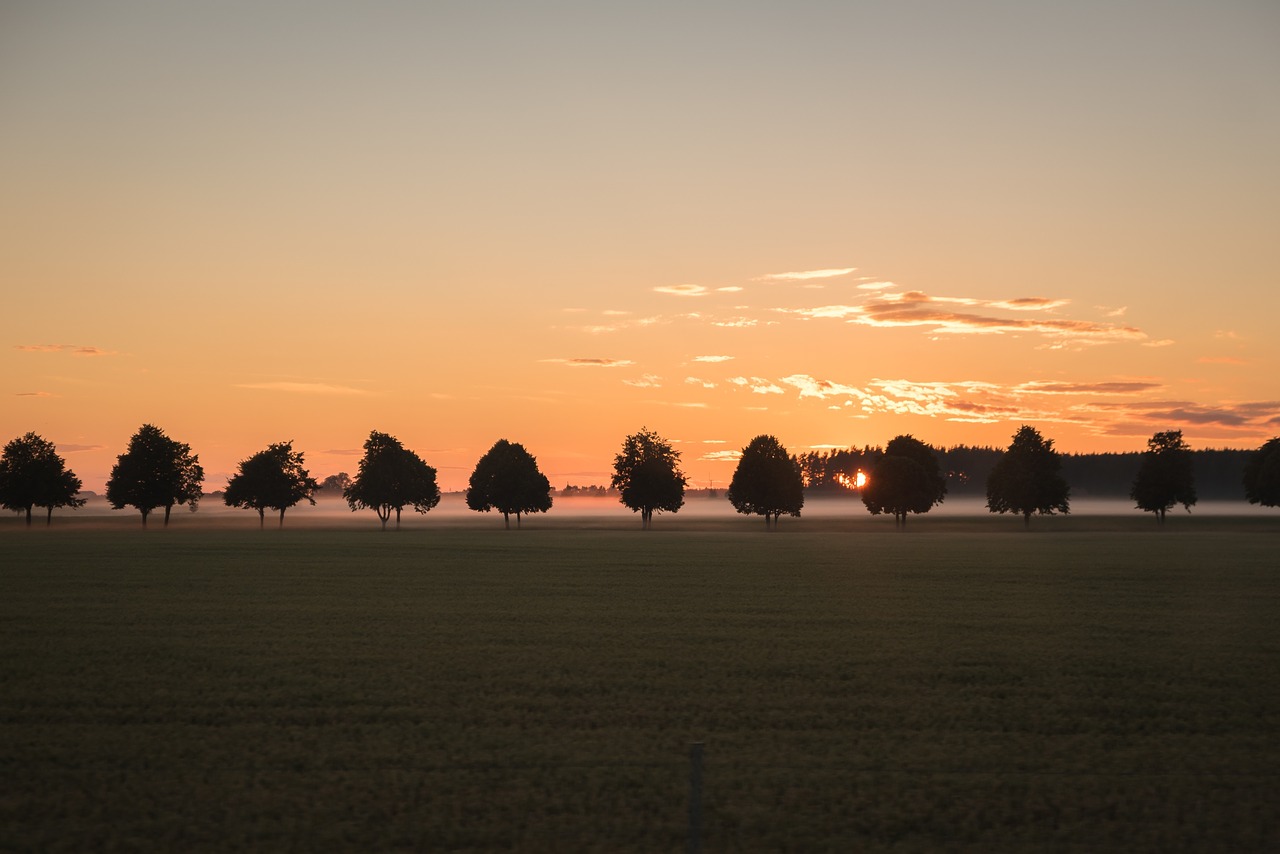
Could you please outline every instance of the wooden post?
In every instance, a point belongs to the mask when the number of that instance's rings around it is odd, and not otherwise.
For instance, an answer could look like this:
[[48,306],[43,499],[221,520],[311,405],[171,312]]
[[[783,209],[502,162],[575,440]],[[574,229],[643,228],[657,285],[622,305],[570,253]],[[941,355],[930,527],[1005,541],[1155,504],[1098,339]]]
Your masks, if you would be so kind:
[[702,848],[701,844],[702,830],[702,807],[703,743],[696,742],[691,744],[690,758],[691,762],[690,782],[689,823],[687,851],[691,854],[700,854]]

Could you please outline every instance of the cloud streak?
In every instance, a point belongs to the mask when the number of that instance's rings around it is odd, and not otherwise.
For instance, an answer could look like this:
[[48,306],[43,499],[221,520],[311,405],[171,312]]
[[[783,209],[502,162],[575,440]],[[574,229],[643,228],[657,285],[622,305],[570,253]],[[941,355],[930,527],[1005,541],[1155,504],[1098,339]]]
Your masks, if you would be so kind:
[[754,280],[767,282],[806,281],[839,277],[855,272],[857,268],[852,267],[848,268],[834,268],[767,274]]
[[697,297],[702,296],[709,292],[705,286],[694,284],[682,284],[680,285],[660,286],[652,288],[656,292],[666,294],[688,297]]
[[367,391],[350,387],[340,386],[323,383],[280,381],[282,382],[249,383],[235,384],[236,388],[303,394],[334,396],[360,396],[370,394]]
[[93,357],[117,355],[117,351],[113,351],[93,346],[64,344],[39,344],[35,345],[15,345],[15,349],[28,352],[42,352],[47,353],[62,352],[77,356]]
[[578,367],[595,367],[610,368],[631,366],[635,364],[633,360],[600,358],[553,358],[540,360],[545,363],[563,364]]

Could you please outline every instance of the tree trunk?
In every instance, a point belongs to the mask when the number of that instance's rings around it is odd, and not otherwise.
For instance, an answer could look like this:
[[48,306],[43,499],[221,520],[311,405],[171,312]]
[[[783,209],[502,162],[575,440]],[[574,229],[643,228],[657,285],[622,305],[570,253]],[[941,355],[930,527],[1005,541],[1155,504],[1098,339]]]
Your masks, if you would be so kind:
[[395,508],[396,518],[396,524],[395,526],[396,530],[400,530],[401,514],[401,507]]
[[144,528],[147,527],[147,522],[150,509],[141,509],[142,521]]
[[264,528],[265,520],[265,512],[263,508],[258,508],[258,511],[260,519],[260,529]]
[[509,530],[510,527],[509,522],[509,515],[505,510],[503,513],[504,519],[504,523],[505,529]]
[[279,508],[279,522],[278,527],[282,529],[285,512],[286,508]]
[[169,523],[171,511],[173,505],[168,503],[165,507],[164,522],[164,527],[166,527]]
[[26,526],[30,527],[32,523],[32,505],[27,505],[26,510]]
[[1029,529],[1029,525],[1032,512],[1028,511],[1024,513],[1024,529]]
[[51,525],[51,519],[53,510],[53,506],[51,504],[47,509],[46,525],[47,527]]
[[520,529],[522,523],[521,518],[521,514],[518,510],[516,514],[517,518],[517,528]]

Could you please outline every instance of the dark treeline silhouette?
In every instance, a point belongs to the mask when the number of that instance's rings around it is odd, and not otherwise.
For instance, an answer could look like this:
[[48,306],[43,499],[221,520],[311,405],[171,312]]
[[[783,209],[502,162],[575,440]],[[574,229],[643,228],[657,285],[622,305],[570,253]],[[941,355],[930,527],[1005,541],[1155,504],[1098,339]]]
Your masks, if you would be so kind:
[[[1061,475],[1070,486],[1072,497],[1127,498],[1140,466],[1143,451],[1122,453],[1061,454]],[[1256,450],[1214,449],[1192,449],[1191,454],[1196,487],[1200,500],[1239,501],[1242,497],[1242,481],[1246,465]],[[834,495],[846,493],[839,476],[852,478],[859,469],[868,473],[883,451],[879,447],[866,446],[822,452],[809,452],[799,456],[807,490],[816,495]],[[934,450],[946,479],[948,495],[958,497],[984,497],[989,475],[1005,452],[1003,448],[961,445]]]
[[[781,515],[799,516],[807,495],[859,495],[870,514],[893,514],[898,525],[953,496],[985,497],[990,512],[1022,514],[1026,526],[1031,516],[1070,512],[1070,500],[1085,497],[1128,499],[1163,522],[1166,512],[1179,504],[1188,511],[1201,499],[1280,506],[1280,436],[1255,450],[1191,449],[1178,430],[1154,433],[1143,452],[1062,455],[1032,426],[1022,425],[1007,448],[959,445],[939,450],[909,435],[896,437],[883,447],[866,446],[791,455],[774,436],[758,435],[742,452],[726,497],[739,513],[765,516],[766,527],[775,527]],[[145,525],[151,510],[163,508],[167,526],[173,506],[186,504],[194,513],[202,497],[217,496],[227,505],[257,511],[261,528],[267,508],[281,514],[302,501],[314,504],[316,495],[341,496],[353,511],[373,508],[383,528],[406,507],[423,514],[441,502],[435,469],[390,435],[371,431],[355,479],[342,472],[317,482],[304,467],[304,456],[288,442],[276,443],[242,461],[223,492],[203,493],[204,470],[189,445],[171,439],[155,426],[145,423],[131,438],[108,478],[105,498],[114,509],[137,508]],[[678,512],[685,502],[688,481],[672,443],[644,428],[624,439],[609,486],[564,486],[562,497],[612,497],[640,515],[643,529],[651,526],[654,512]],[[88,495],[50,442],[31,432],[6,444],[0,454],[0,507],[24,514],[29,525],[34,507],[46,508],[46,525],[56,507],[82,507]],[[501,438],[477,463],[465,496],[468,508],[482,512],[497,510],[505,517],[547,512],[552,506],[552,487],[524,446]],[[707,498],[720,498],[718,489],[687,490]]]

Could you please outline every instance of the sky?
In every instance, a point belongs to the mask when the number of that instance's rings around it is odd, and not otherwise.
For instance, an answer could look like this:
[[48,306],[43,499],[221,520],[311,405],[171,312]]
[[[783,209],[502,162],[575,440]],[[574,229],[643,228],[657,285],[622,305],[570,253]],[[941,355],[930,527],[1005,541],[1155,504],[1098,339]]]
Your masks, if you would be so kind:
[[54,442],[88,489],[98,490],[139,425],[152,422],[201,456],[208,490],[222,488],[239,461],[274,442],[292,440],[318,476],[354,471],[369,431],[390,432],[438,469],[443,489],[462,489],[476,460],[499,438],[524,444],[556,485],[606,483],[623,438],[645,426],[676,443],[692,485],[727,484],[737,452],[759,433],[775,434],[792,452],[880,444],[906,432],[934,445],[1003,445],[1026,423],[1069,452],[1141,450],[1153,432],[1180,428],[1193,447],[1257,447],[1280,430],[1280,5],[1271,0],[872,2],[382,2],[0,0],[0,442],[33,431]]

